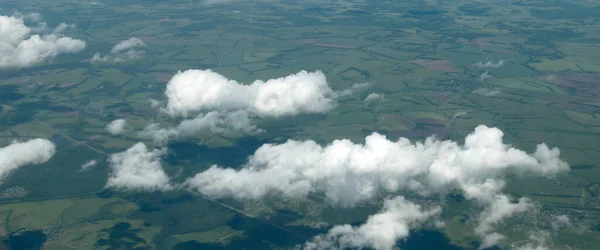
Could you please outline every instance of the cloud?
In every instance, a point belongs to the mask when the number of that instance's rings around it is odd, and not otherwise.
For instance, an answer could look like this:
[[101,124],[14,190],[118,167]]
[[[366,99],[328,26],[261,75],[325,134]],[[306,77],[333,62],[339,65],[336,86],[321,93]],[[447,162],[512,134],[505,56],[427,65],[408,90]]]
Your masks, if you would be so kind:
[[485,208],[480,218],[480,223],[476,232],[490,244],[494,244],[504,236],[494,232],[493,227],[502,220],[533,207],[529,199],[522,198],[516,203],[511,202],[507,196],[501,193],[505,185],[504,176],[510,173],[521,175],[534,175],[550,177],[559,172],[568,170],[569,166],[559,158],[560,151],[540,143],[532,155],[503,143],[501,130],[481,125],[466,137],[464,146],[452,141],[441,141],[431,137],[422,142],[411,143],[406,137],[391,141],[381,134],[374,133],[366,137],[364,144],[356,144],[348,140],[336,140],[324,147],[311,140],[305,141],[289,140],[282,144],[266,144],[257,149],[244,166],[238,169],[224,168],[215,165],[187,180],[183,185],[205,195],[217,198],[232,197],[238,199],[259,199],[272,194],[279,194],[293,198],[303,198],[312,193],[324,193],[328,203],[339,206],[350,207],[379,197],[383,194],[407,190],[426,196],[434,194],[446,194],[455,190],[462,192],[467,199],[475,201]]
[[110,53],[105,55],[98,53],[94,54],[91,60],[93,62],[111,62],[116,63],[128,61],[138,59],[143,56],[144,52],[145,51],[137,49],[141,47],[146,47],[146,44],[141,40],[135,37],[128,39],[129,40],[122,41],[117,44],[111,49]]
[[362,101],[366,103],[367,103],[375,101],[382,100],[384,99],[384,94],[375,93],[371,93]]
[[55,154],[56,149],[54,144],[48,140],[39,138],[23,142],[14,142],[6,147],[0,148],[0,183],[15,170],[25,165],[34,164],[38,164],[46,162]]
[[129,39],[121,42],[115,45],[112,49],[110,53],[115,54],[130,50],[134,48],[147,45],[144,42],[139,39],[135,37],[133,37]]
[[348,96],[356,93],[359,92],[366,90],[370,85],[369,83],[359,83],[353,85],[349,88],[335,93],[335,96],[336,98]]
[[125,128],[126,122],[124,119],[118,119],[114,120],[105,127],[110,134],[115,135],[119,134],[123,132]]
[[417,228],[424,222],[437,215],[441,212],[441,208],[437,207],[428,210],[424,210],[418,205],[414,204],[400,196],[393,199],[384,201],[384,205],[382,211],[369,217],[366,222],[360,226],[356,227],[349,225],[338,225],[329,230],[327,234],[318,236],[304,245],[304,250],[329,249],[355,249],[372,248],[380,250],[392,250],[398,240],[408,237],[410,230]]
[[61,33],[66,30],[68,29],[72,29],[76,28],[76,26],[75,24],[71,24],[61,23],[54,29],[54,33]]
[[16,12],[13,12],[13,16],[16,17],[21,18],[21,19],[35,22],[41,22],[40,24],[41,25],[45,24],[45,22],[42,22],[42,18],[41,14],[37,13],[22,13],[18,11],[14,11]]
[[561,216],[556,216],[554,220],[553,220],[551,224],[553,229],[555,230],[568,227],[571,227],[572,225],[568,216],[564,215],[559,215]]
[[456,119],[457,118],[466,116],[469,112],[467,111],[458,111],[460,112],[456,112],[451,119],[451,121],[455,121]]
[[[46,23],[42,22],[40,14],[34,14],[24,15],[17,13],[12,16],[6,16],[0,15],[0,69],[5,68],[20,68],[29,67],[40,63],[48,59],[64,53],[76,53],[82,51],[86,45],[84,41],[65,36],[60,33],[66,29],[74,26],[62,23],[52,31],[48,31]],[[25,25],[25,20],[38,22],[38,27],[29,27]]]
[[112,171],[105,187],[119,190],[146,191],[163,191],[170,190],[174,187],[170,183],[170,179],[164,171],[160,162],[160,157],[166,153],[166,149],[156,149],[150,150],[141,142],[135,144],[124,152],[112,154],[109,159],[109,163]]
[[483,81],[484,81],[489,78],[493,78],[492,77],[488,72],[489,71],[486,71],[480,75],[480,80]]
[[336,94],[328,85],[324,74],[320,71],[312,72],[303,71],[281,78],[271,79],[266,81],[258,80],[249,85],[244,85],[210,70],[187,70],[174,75],[167,85],[165,94],[168,99],[166,110],[169,114],[186,116],[189,112],[214,111],[234,111],[243,110],[260,117],[275,117],[288,116],[306,113],[323,113],[334,107]]
[[88,170],[96,165],[97,165],[97,161],[95,160],[91,160],[85,163],[81,166],[80,171],[84,171]]
[[[253,135],[264,131],[251,123],[251,119],[291,116],[301,114],[325,113],[334,107],[338,98],[352,94],[365,89],[369,84],[355,84],[351,88],[336,92],[329,87],[324,74],[320,71],[312,72],[302,71],[288,76],[265,81],[257,80],[248,85],[241,84],[210,70],[197,70],[193,69],[177,73],[171,78],[164,93],[167,98],[167,105],[161,110],[167,113],[173,118],[185,117],[176,127],[170,127],[157,124],[151,124],[140,134],[146,138],[152,138],[157,142],[164,143],[173,138],[178,139],[210,133],[222,136]],[[187,119],[192,114],[195,118]],[[153,106],[160,105],[158,101]]]
[[171,128],[162,128],[158,123],[148,124],[140,134],[143,137],[152,139],[159,144],[164,144],[172,139],[178,139],[187,138],[204,134],[214,134],[222,136],[232,136],[236,134],[252,135],[263,132],[254,125],[252,125],[247,112],[243,111],[238,111],[227,113],[216,112],[214,111],[206,114],[200,114],[194,118],[181,121],[178,126]]
[[474,64],[474,66],[482,68],[498,68],[503,66],[505,62],[506,61],[502,59],[497,62],[498,63],[493,63],[493,61],[487,61],[487,60],[484,62],[481,61]]
[[327,146],[322,146],[313,141],[300,141],[290,140],[282,144],[266,144],[257,149],[244,167],[238,170],[214,166],[190,179],[186,184],[206,195],[218,197],[260,198],[272,192],[276,192],[293,197],[305,196],[311,192],[324,192],[331,203],[346,206],[351,206],[363,201],[369,200],[376,196],[379,190],[391,192],[407,189],[423,192],[445,192],[449,187],[463,190],[468,198],[485,201],[493,201],[494,194],[503,188],[503,181],[492,181],[508,172],[524,174],[528,172],[546,176],[568,169],[568,165],[559,159],[559,149],[550,149],[544,144],[538,145],[537,150],[531,155],[502,143],[503,132],[498,129],[481,125],[465,138],[465,145],[461,146],[452,141],[440,141],[432,137],[424,141],[412,144],[405,137],[393,142],[375,132],[365,138],[365,144],[356,144],[348,140],[336,140]]
[[160,101],[154,99],[150,99],[149,102],[152,108],[156,108],[160,106],[161,105]]
[[490,206],[486,208],[480,216],[480,223],[474,231],[484,238],[481,247],[484,248],[490,247],[497,244],[504,236],[493,232],[495,224],[499,223],[504,219],[512,216],[517,213],[521,213],[529,210],[534,207],[532,201],[526,198],[520,198],[517,203],[512,203],[506,195],[496,195],[493,201],[490,202]]

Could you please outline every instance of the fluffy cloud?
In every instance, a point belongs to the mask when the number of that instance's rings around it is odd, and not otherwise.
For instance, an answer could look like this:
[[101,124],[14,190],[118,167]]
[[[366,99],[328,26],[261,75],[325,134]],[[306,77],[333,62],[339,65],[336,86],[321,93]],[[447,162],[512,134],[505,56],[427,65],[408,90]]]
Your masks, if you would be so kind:
[[555,216],[555,220],[552,221],[551,225],[554,230],[555,230],[567,227],[571,227],[572,225],[568,216],[565,215]]
[[[40,22],[41,18],[39,14],[24,15],[16,14],[12,16],[6,16],[0,15],[0,68],[19,68],[28,67],[42,62],[47,59],[55,57],[60,54],[65,53],[74,53],[82,51],[86,45],[84,41],[75,39],[59,34],[66,29],[74,26],[62,23],[52,31],[47,30],[47,26],[44,22]],[[25,20],[38,21],[38,27],[29,27],[25,24]]]
[[[246,135],[255,134],[263,131],[250,123],[252,118],[279,117],[313,113],[322,113],[326,112],[335,106],[336,99],[365,89],[369,84],[356,84],[348,89],[337,92],[330,88],[323,73],[319,71],[313,72],[302,71],[288,76],[265,81],[257,80],[248,85],[241,84],[210,70],[188,70],[175,74],[169,82],[165,91],[167,103],[163,110],[173,117],[182,116],[186,118],[176,127],[165,128],[158,124],[150,124],[141,134],[145,137],[163,143],[172,138],[179,138],[190,137],[205,133],[209,133],[228,136],[233,135]],[[187,119],[192,113],[196,118]]]
[[480,80],[482,81],[486,81],[484,80],[488,79],[493,77],[487,72],[489,71],[486,71],[480,75]]
[[175,74],[168,83],[165,93],[168,99],[167,112],[174,115],[186,115],[191,112],[204,111],[230,111],[245,110],[254,115],[262,117],[275,117],[295,115],[303,113],[324,113],[333,107],[336,93],[329,88],[324,74],[320,72],[310,72],[304,71],[284,77],[265,81],[257,80],[249,85],[244,85],[210,70],[188,70]]
[[334,96],[337,98],[348,96],[356,93],[362,91],[366,90],[370,85],[369,83],[359,83],[351,86],[350,88],[339,91],[340,92],[335,92]]
[[496,195],[493,201],[490,202],[490,206],[486,208],[480,216],[480,223],[474,231],[483,237],[483,241],[481,245],[482,248],[490,247],[497,244],[499,240],[503,239],[504,236],[494,232],[493,226],[504,219],[510,217],[515,214],[524,212],[530,210],[534,206],[531,200],[521,197],[517,203],[512,203],[506,195]]
[[110,134],[115,135],[119,134],[123,132],[125,128],[126,122],[124,119],[118,119],[114,120],[105,127]]
[[178,139],[196,136],[204,133],[215,134],[223,136],[230,136],[236,134],[252,135],[263,131],[251,124],[250,119],[247,112],[243,111],[238,111],[227,113],[216,112],[215,111],[205,114],[200,114],[193,119],[183,120],[178,126],[171,128],[163,128],[158,124],[155,123],[147,125],[140,134],[146,138],[152,138],[157,144],[164,144],[172,139]]
[[382,100],[384,99],[384,94],[375,93],[371,93],[362,101],[366,103],[367,103],[375,101]]
[[485,207],[477,232],[491,245],[503,237],[493,232],[493,226],[502,220],[532,207],[528,199],[520,199],[518,203],[512,203],[506,195],[500,194],[505,184],[503,177],[508,173],[536,175],[549,177],[559,172],[568,170],[568,165],[559,158],[559,150],[555,148],[551,149],[544,144],[539,144],[535,152],[530,154],[504,144],[502,140],[503,134],[501,130],[480,125],[465,138],[465,142],[462,146],[452,141],[441,141],[431,137],[422,142],[411,143],[406,137],[391,142],[385,136],[375,133],[365,137],[365,144],[356,144],[348,140],[336,140],[327,146],[322,146],[313,141],[300,141],[290,140],[280,145],[266,144],[259,148],[249,159],[245,166],[238,170],[214,166],[188,180],[186,186],[203,194],[214,197],[232,197],[240,199],[257,199],[275,193],[290,197],[305,197],[312,192],[324,193],[329,203],[342,206],[352,206],[377,197],[383,192],[391,193],[402,190],[411,190],[423,195],[438,194],[445,194],[454,190],[461,191],[467,199],[476,201]]
[[346,206],[350,206],[359,202],[372,199],[381,189],[391,192],[406,188],[421,192],[435,191],[442,192],[450,187],[461,189],[468,198],[491,202],[495,194],[502,189],[504,182],[495,180],[509,171],[522,174],[529,172],[546,176],[568,169],[568,165],[559,159],[559,149],[550,149],[544,144],[538,145],[537,150],[531,155],[502,143],[503,132],[498,129],[481,125],[465,138],[465,144],[461,146],[452,141],[440,141],[432,137],[422,142],[412,143],[404,137],[396,141],[387,140],[385,136],[375,133],[365,137],[365,144],[356,144],[348,140],[336,140],[326,146],[322,146],[313,141],[299,141],[291,140],[279,145],[267,144],[262,146],[252,155],[244,168],[237,170],[215,166],[189,180],[188,185],[207,195],[219,197],[231,196],[238,198],[260,198],[272,192],[278,192],[292,197],[305,196],[310,192],[323,191],[331,203]]
[[141,190],[146,191],[169,190],[173,188],[167,175],[162,168],[160,161],[160,157],[166,153],[166,150],[153,149],[153,150],[148,149],[143,143],[137,143],[125,151],[111,155],[109,159],[109,163],[112,170],[105,188],[112,188],[120,190]]
[[60,23],[57,27],[54,28],[53,32],[57,33],[61,33],[66,30],[75,28],[77,27],[73,24]]
[[142,47],[146,47],[146,44],[141,40],[135,37],[133,37],[127,40],[122,41],[113,47],[109,54],[103,55],[99,53],[94,54],[91,60],[93,62],[110,62],[117,63],[132,60],[138,59],[142,57],[144,53],[144,51],[138,49]]
[[0,148],[0,183],[15,170],[22,166],[30,164],[39,164],[47,161],[56,153],[55,145],[49,140],[39,138],[23,142],[15,142],[3,148]]
[[81,166],[80,171],[84,171],[88,170],[96,165],[97,165],[97,161],[95,160],[91,160],[85,163]]
[[393,199],[385,201],[382,211],[369,217],[365,223],[357,227],[353,227],[350,225],[341,225],[333,227],[327,234],[318,236],[304,245],[304,250],[329,249],[355,249],[372,248],[380,250],[389,250],[393,249],[397,241],[407,237],[412,229],[419,227],[422,223],[434,216],[438,215],[442,210],[438,207],[428,210],[424,210],[418,205],[412,203],[401,197],[397,197]]

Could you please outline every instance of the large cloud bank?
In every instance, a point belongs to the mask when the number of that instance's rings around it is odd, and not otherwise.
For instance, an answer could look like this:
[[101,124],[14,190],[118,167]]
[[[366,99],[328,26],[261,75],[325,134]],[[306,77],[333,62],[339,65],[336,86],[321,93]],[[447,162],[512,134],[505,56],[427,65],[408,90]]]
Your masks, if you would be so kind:
[[0,183],[12,172],[22,166],[32,164],[38,164],[46,162],[55,154],[56,149],[54,144],[48,140],[39,138],[23,142],[15,142],[3,148],[0,148]]
[[112,154],[109,159],[109,163],[112,170],[105,188],[113,188],[119,190],[144,191],[165,191],[173,188],[167,175],[164,171],[161,165],[160,159],[166,152],[166,150],[152,149],[148,149],[144,143],[137,143],[123,152]]
[[419,192],[442,192],[450,187],[462,190],[468,198],[484,201],[492,201],[495,193],[501,190],[504,183],[497,179],[508,172],[521,173],[531,173],[547,176],[568,169],[568,165],[559,159],[559,149],[550,149],[544,144],[538,145],[537,149],[532,155],[504,144],[502,140],[503,133],[498,129],[479,125],[466,139],[462,146],[452,141],[441,141],[431,137],[423,142],[412,143],[405,138],[390,142],[385,136],[375,133],[366,137],[365,144],[356,144],[348,140],[337,140],[326,146],[322,146],[313,141],[298,141],[290,140],[285,143],[277,145],[268,144],[261,147],[250,158],[246,166],[240,170],[236,170],[214,166],[190,180],[189,185],[196,188],[204,194],[217,197],[260,198],[272,192],[277,192],[294,197],[305,196],[311,192],[323,191],[331,203],[348,206],[371,199],[377,195],[379,190],[391,192],[407,188]]
[[[496,244],[503,236],[494,232],[494,226],[502,220],[517,213],[526,211],[533,206],[530,200],[523,198],[514,204],[507,195],[501,193],[505,183],[503,177],[509,173],[524,175],[550,176],[569,169],[568,165],[559,158],[559,150],[542,144],[538,145],[536,151],[530,154],[503,143],[501,130],[480,125],[466,137],[464,146],[452,141],[441,141],[432,137],[422,142],[411,143],[406,137],[392,142],[384,136],[376,133],[366,137],[364,144],[356,144],[348,140],[337,140],[326,146],[322,146],[313,141],[297,141],[291,140],[279,145],[268,144],[261,147],[251,156],[245,166],[238,170],[214,166],[188,180],[184,185],[210,197],[232,197],[240,199],[259,199],[271,194],[281,194],[288,197],[305,197],[312,192],[324,193],[331,204],[342,206],[353,206],[378,197],[383,193],[392,193],[404,190],[415,192],[425,196],[433,194],[444,194],[454,191],[461,191],[466,198],[484,206],[476,231],[484,240],[484,245],[489,246]],[[376,244],[382,230],[368,233],[361,228],[332,231],[326,236],[318,237],[313,244],[323,245],[323,237],[335,240],[342,247],[349,244],[340,241],[348,238],[367,237],[360,242],[369,242],[370,246],[379,249],[391,249]],[[403,219],[397,222],[410,228],[411,223],[406,224]],[[394,237],[399,238],[406,234],[398,233]],[[384,208],[383,214],[390,212]],[[413,216],[407,218],[423,218]]]
[[167,85],[165,92],[167,103],[163,110],[173,117],[188,117],[192,115],[197,117],[190,120],[185,120],[178,126],[171,128],[163,128],[157,124],[150,124],[142,134],[153,138],[157,141],[164,141],[169,138],[181,138],[204,132],[209,132],[221,135],[227,135],[237,133],[252,134],[262,131],[251,124],[251,118],[280,117],[306,114],[325,113],[334,107],[338,97],[350,94],[365,87],[365,84],[358,84],[349,89],[338,92],[331,89],[328,84],[325,76],[321,71],[312,72],[302,71],[288,76],[265,81],[257,80],[247,86],[210,70],[197,70],[193,69],[179,72],[173,76]]
[[[38,14],[24,15],[17,14],[12,16],[6,16],[0,15],[0,69],[5,68],[19,68],[28,67],[42,62],[47,59],[55,57],[60,54],[67,53],[74,53],[82,51],[86,45],[84,41],[75,39],[62,35],[61,32],[74,25],[62,23],[53,30],[49,30]],[[25,23],[25,21],[39,22],[37,27],[28,27]]]
[[118,63],[138,59],[143,56],[144,52],[141,48],[146,47],[146,44],[141,40],[135,37],[120,42],[114,46],[111,50],[109,54],[104,54],[97,53],[92,57],[91,62],[109,62]]

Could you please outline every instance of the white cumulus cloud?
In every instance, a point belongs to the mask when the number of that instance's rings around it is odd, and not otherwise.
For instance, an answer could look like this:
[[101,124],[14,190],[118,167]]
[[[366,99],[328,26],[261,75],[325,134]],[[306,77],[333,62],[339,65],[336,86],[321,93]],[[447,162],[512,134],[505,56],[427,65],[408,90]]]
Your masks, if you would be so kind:
[[[0,68],[20,68],[32,66],[63,53],[74,53],[82,51],[86,45],[84,41],[62,35],[61,32],[70,27],[75,26],[62,23],[52,31],[47,30],[47,26],[44,22],[40,22],[41,18],[39,14],[34,14],[26,15],[16,14],[12,16],[0,15]],[[39,22],[37,27],[29,27],[24,23],[27,20]]]
[[463,193],[467,199],[475,201],[485,207],[480,220],[480,225],[476,232],[492,245],[503,237],[493,231],[493,227],[501,220],[533,207],[527,198],[514,203],[501,193],[505,183],[503,178],[508,173],[523,175],[537,175],[550,177],[559,172],[568,170],[569,166],[559,158],[560,153],[557,148],[550,148],[544,144],[539,144],[535,152],[530,154],[503,143],[501,130],[481,125],[466,137],[464,146],[452,141],[441,141],[431,137],[422,142],[412,143],[404,137],[393,142],[377,132],[365,137],[365,144],[357,144],[347,140],[336,140],[327,145],[322,146],[313,141],[300,141],[290,140],[282,144],[268,144],[260,146],[241,169],[222,168],[216,165],[187,180],[184,185],[205,195],[213,197],[231,197],[239,199],[258,199],[273,194],[281,194],[288,197],[305,197],[310,193],[324,193],[328,202],[335,205],[350,207],[378,197],[383,193],[391,193],[403,190],[411,190],[423,195],[442,194],[457,190]]
[[375,93],[371,93],[362,101],[366,103],[367,103],[375,101],[382,100],[384,99],[384,94]]
[[165,191],[174,188],[170,183],[170,179],[164,171],[161,165],[160,158],[166,153],[166,149],[148,149],[145,144],[140,142],[135,144],[124,152],[112,154],[109,159],[109,163],[112,170],[105,188],[112,188],[120,190]]
[[76,28],[76,26],[75,24],[71,24],[61,23],[56,27],[55,27],[53,31],[56,33],[61,33],[66,30]]
[[126,120],[122,119],[118,119],[114,120],[105,127],[110,134],[115,135],[122,133],[124,131],[126,123]]
[[294,115],[305,113],[323,113],[333,107],[336,93],[328,86],[325,76],[322,72],[310,72],[304,71],[284,77],[265,81],[257,80],[248,85],[241,84],[210,70],[187,70],[174,75],[168,83],[165,93],[168,99],[166,110],[172,114],[186,115],[190,112],[199,111],[228,111],[245,110],[252,114],[263,117],[276,117]]
[[146,44],[141,40],[135,37],[133,37],[127,40],[122,41],[115,45],[111,50],[109,54],[103,54],[97,53],[92,57],[91,62],[110,62],[117,63],[132,60],[138,59],[142,57],[145,52],[139,48],[146,47]]
[[337,249],[355,249],[372,248],[380,250],[392,250],[398,240],[408,237],[410,230],[417,228],[424,222],[437,215],[441,212],[441,208],[437,207],[427,210],[422,209],[421,206],[414,204],[400,196],[393,199],[385,201],[382,211],[369,217],[365,223],[357,227],[349,225],[339,225],[334,227],[326,234],[317,236],[311,241],[304,245],[304,250]]
[[[258,118],[291,116],[300,114],[323,113],[328,111],[335,106],[337,98],[349,95],[366,88],[369,84],[356,84],[348,89],[337,92],[330,88],[323,73],[319,71],[313,72],[302,71],[288,76],[265,81],[257,80],[247,86],[210,70],[197,70],[193,69],[179,72],[172,77],[168,83],[165,92],[167,99],[167,104],[162,110],[174,117],[185,117],[176,127],[163,126],[159,124],[151,124],[142,132],[142,136],[163,143],[173,138],[179,139],[194,136],[208,132],[220,135],[246,135],[255,134],[263,131],[251,123],[252,119]],[[192,113],[195,118],[187,119]]]
[[512,203],[506,195],[498,194],[480,216],[480,223],[474,231],[483,237],[483,241],[481,245],[482,248],[490,247],[497,244],[504,236],[494,232],[494,226],[506,218],[513,216],[515,214],[524,212],[532,209],[534,205],[531,200],[524,198],[520,198],[517,203]]
[[290,196],[306,196],[309,192],[323,191],[331,203],[348,206],[373,198],[382,189],[391,192],[406,188],[423,192],[432,190],[441,192],[449,187],[459,188],[471,199],[490,201],[503,186],[503,181],[494,181],[509,171],[520,173],[528,172],[543,175],[550,175],[568,169],[568,165],[559,159],[559,149],[550,149],[544,144],[540,144],[532,155],[502,143],[503,131],[481,125],[465,138],[465,144],[461,146],[452,141],[440,141],[432,137],[422,142],[411,143],[407,138],[401,138],[396,141],[391,141],[381,134],[373,133],[365,138],[365,144],[356,144],[348,140],[336,140],[327,146],[322,146],[313,141],[300,141],[290,140],[280,145],[266,144],[259,148],[250,158],[246,166],[238,170],[214,166],[189,180],[188,185],[207,195],[221,197],[230,196],[238,198],[260,198],[272,192],[278,192]]
[[38,164],[46,162],[55,154],[56,149],[54,144],[48,140],[39,138],[23,142],[14,142],[6,147],[0,148],[0,183],[9,175],[14,171],[22,166],[32,164]]

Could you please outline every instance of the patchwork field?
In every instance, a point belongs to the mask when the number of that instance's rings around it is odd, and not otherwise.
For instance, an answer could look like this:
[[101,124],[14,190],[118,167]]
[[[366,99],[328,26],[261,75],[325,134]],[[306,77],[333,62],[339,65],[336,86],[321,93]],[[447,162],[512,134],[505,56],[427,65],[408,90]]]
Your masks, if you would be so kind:
[[[163,158],[163,169],[178,182],[215,164],[239,168],[261,143],[311,139],[323,145],[340,138],[363,144],[366,136],[377,131],[393,141],[402,136],[417,142],[431,136],[460,143],[479,124],[498,127],[504,132],[504,142],[532,153],[540,142],[560,148],[561,158],[570,164],[571,170],[551,178],[509,176],[504,191],[514,197],[529,197],[540,205],[539,213],[512,218],[500,226],[499,231],[511,239],[499,245],[504,248],[525,244],[529,232],[541,229],[552,230],[552,222],[557,215],[568,215],[573,226],[552,231],[552,249],[597,249],[600,244],[600,100],[600,49],[597,44],[600,27],[597,18],[598,3],[591,1],[527,1],[523,4],[504,1],[309,1],[236,1],[212,5],[196,1],[70,1],[59,2],[35,1],[23,2],[7,1],[0,14],[10,14],[9,9],[42,13],[52,28],[62,22],[77,24],[67,34],[87,41],[86,51],[53,58],[50,62],[22,69],[0,71],[0,147],[17,140],[39,137],[51,139],[60,150],[48,163],[19,168],[0,184],[0,214],[3,218],[0,236],[13,242],[25,239],[51,249],[291,249],[337,224],[363,222],[382,205],[369,204],[353,209],[333,209],[318,195],[297,202],[275,196],[264,202],[209,199],[205,197],[174,192],[165,194],[115,192],[104,189],[110,169],[107,158],[139,141],[154,147],[159,143],[139,133],[151,122],[173,127],[181,123],[156,107],[165,104],[165,86],[176,72],[189,69],[209,69],[243,85],[283,77],[302,70],[323,72],[331,89],[342,93],[361,83],[368,87],[348,92],[337,99],[336,107],[326,112],[282,118],[252,118],[251,122],[265,131],[250,139],[243,134],[205,134],[169,144],[169,154]],[[474,231],[477,212],[483,208],[463,198],[450,201],[441,217],[446,221],[439,239],[449,249],[476,249],[479,243]],[[120,63],[90,61],[95,53],[109,53],[114,44],[135,36],[147,44],[140,58]],[[124,133],[112,136],[105,125],[118,118],[128,119]],[[81,165],[93,159],[99,163],[88,171],[80,171]],[[433,204],[442,201],[416,197],[416,203]],[[409,241],[404,249],[419,249],[419,242]]]

